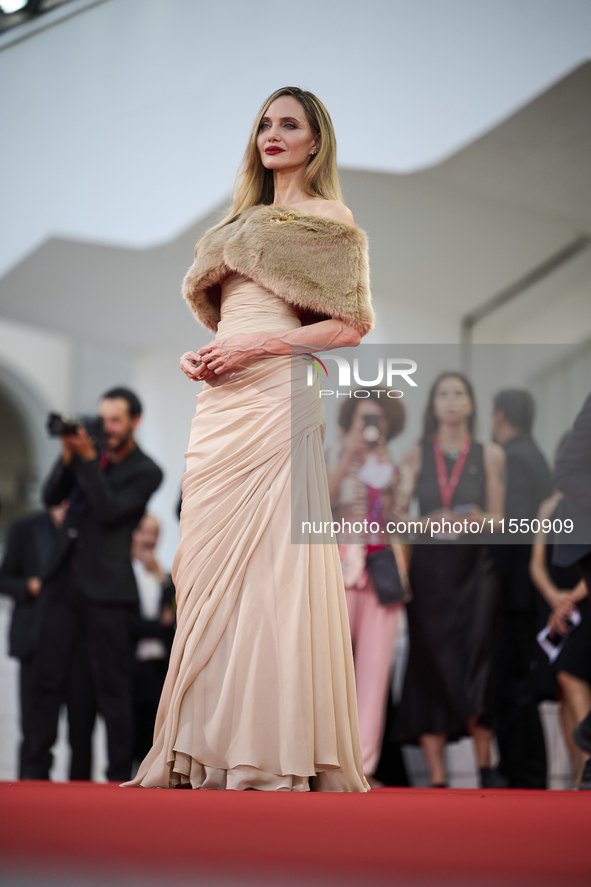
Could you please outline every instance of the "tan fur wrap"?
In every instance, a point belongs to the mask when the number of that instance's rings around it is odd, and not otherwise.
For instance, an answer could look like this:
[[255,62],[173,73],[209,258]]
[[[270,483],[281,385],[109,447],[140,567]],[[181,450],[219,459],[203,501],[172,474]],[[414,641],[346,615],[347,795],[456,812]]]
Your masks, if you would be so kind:
[[205,236],[196,249],[194,262],[184,279],[183,295],[199,321],[211,330],[216,332],[220,316],[221,281],[232,271],[246,276],[300,310],[303,325],[331,317],[341,320],[364,335],[374,326],[374,316],[371,304],[367,242],[364,232],[348,224],[279,206],[258,205],[242,212],[223,227]]

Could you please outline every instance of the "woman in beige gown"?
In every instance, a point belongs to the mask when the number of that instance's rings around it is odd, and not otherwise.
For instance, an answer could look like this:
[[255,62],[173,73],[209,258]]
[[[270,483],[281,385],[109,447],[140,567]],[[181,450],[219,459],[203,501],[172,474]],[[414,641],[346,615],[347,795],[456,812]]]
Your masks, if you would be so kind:
[[[367,791],[359,739],[351,644],[341,569],[336,544],[294,544],[291,540],[293,494],[301,511],[315,519],[331,519],[323,450],[324,410],[318,382],[309,386],[305,357],[292,355],[321,342],[323,348],[359,342],[360,335],[340,320],[327,319],[303,328],[298,307],[260,283],[260,274],[233,269],[226,254],[217,276],[217,299],[202,311],[219,311],[215,341],[198,352],[183,356],[181,365],[190,379],[203,380],[186,455],[180,542],[172,568],[177,597],[177,630],[157,718],[153,746],[130,786],[220,789]],[[290,88],[267,99],[257,120],[256,139],[265,170],[272,169],[275,195],[291,211],[275,212],[277,200],[242,216],[255,225],[271,221],[280,223],[263,229],[272,233],[292,221],[331,235],[337,244],[351,227],[349,211],[338,201],[312,196],[302,188],[303,173],[318,152],[324,128],[315,133],[299,92]],[[371,325],[371,308],[366,311],[363,329]],[[286,127],[285,120],[297,121],[297,133]],[[186,284],[189,301],[196,287]],[[265,145],[284,150],[265,153]],[[304,162],[296,163],[306,147]]]

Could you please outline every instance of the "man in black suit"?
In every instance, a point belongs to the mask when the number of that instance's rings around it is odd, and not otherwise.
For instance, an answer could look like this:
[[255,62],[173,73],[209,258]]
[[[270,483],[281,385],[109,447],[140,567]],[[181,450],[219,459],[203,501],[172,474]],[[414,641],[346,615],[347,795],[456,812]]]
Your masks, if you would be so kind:
[[533,667],[536,626],[536,592],[529,575],[532,535],[528,532],[509,537],[508,528],[510,519],[535,519],[541,502],[551,494],[551,476],[546,460],[531,436],[535,412],[535,403],[528,391],[509,389],[498,392],[494,399],[492,437],[504,448],[507,459],[507,475],[505,509],[505,538],[519,539],[518,544],[494,545],[493,550],[502,590],[502,613],[497,671],[499,692],[497,739],[500,755],[499,770],[509,781],[510,787],[545,788],[547,767],[544,736],[534,691]]
[[68,502],[66,501],[47,511],[40,511],[15,521],[9,529],[5,553],[0,571],[0,593],[12,598],[14,605],[9,633],[9,655],[20,661],[19,692],[21,739],[19,750],[19,779],[28,765],[31,737],[31,721],[32,709],[31,694],[33,669],[32,665],[35,646],[38,610],[37,605],[42,584],[41,575],[57,537],[58,529],[66,514]]
[[85,638],[98,705],[106,724],[108,751],[107,779],[120,782],[130,778],[132,732],[131,685],[132,665],[131,622],[137,611],[138,595],[130,557],[132,533],[144,513],[147,502],[162,480],[162,471],[137,445],[133,435],[141,417],[141,405],[135,393],[118,387],[104,394],[98,410],[104,425],[104,450],[99,453],[84,427],[62,437],[62,453],[45,485],[44,500],[49,507],[68,497],[70,506],[44,577],[45,581],[40,601],[41,617],[35,662],[33,759],[26,772],[27,778],[48,779],[52,762],[51,749],[55,743],[60,702],[78,634]]
[[[21,737],[18,772],[21,779],[28,769],[32,734],[34,657],[38,635],[40,612],[38,602],[43,583],[42,577],[58,537],[69,503],[65,500],[47,511],[39,511],[15,521],[9,529],[5,554],[0,570],[0,593],[12,598],[14,606],[9,634],[9,655],[19,660],[19,694]],[[92,757],[92,736],[96,714],[96,706],[87,653],[82,638],[78,637],[76,651],[68,676],[64,699],[68,712],[68,738],[70,746],[70,779],[87,780],[91,779]]]
[[[591,395],[589,395],[575,421],[573,429],[560,449],[556,461],[553,480],[565,497],[560,504],[557,516],[564,521],[570,519],[573,523],[573,533],[564,534],[554,547],[553,554],[554,562],[562,566],[569,566],[576,563],[591,594]],[[578,745],[591,756],[591,712],[574,730],[573,735]],[[579,788],[591,790],[591,757],[586,763]]]

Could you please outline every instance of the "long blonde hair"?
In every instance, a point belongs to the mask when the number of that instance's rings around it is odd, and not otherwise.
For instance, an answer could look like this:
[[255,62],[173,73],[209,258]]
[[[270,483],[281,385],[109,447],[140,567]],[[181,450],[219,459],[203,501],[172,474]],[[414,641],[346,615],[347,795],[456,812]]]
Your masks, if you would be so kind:
[[221,221],[206,232],[204,236],[232,221],[240,212],[259,204],[272,204],[274,199],[273,171],[264,168],[257,145],[257,138],[262,120],[273,101],[282,96],[292,96],[301,104],[313,133],[321,137],[318,152],[309,159],[303,180],[303,190],[312,197],[321,197],[331,200],[342,200],[336,160],[336,140],[330,115],[321,101],[312,93],[296,87],[284,87],[273,92],[263,103],[254,121],[243,158],[237,174],[232,192],[233,206]]

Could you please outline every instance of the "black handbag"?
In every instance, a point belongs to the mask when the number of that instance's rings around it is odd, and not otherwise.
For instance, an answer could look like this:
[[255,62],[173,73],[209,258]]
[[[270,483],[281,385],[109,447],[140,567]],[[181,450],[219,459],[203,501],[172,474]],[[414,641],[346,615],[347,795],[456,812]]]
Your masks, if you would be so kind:
[[390,546],[372,552],[367,555],[367,568],[381,605],[386,606],[405,601],[408,596],[402,580],[394,552]]

